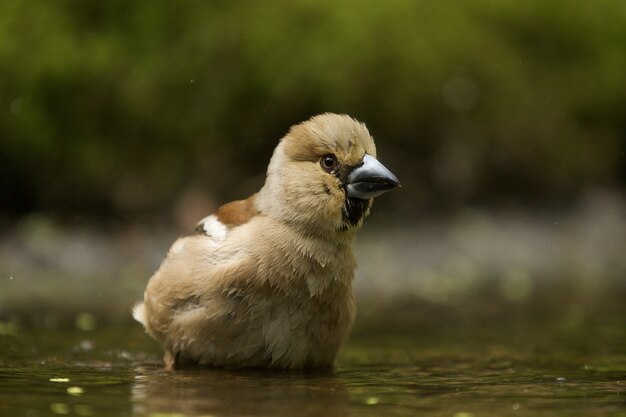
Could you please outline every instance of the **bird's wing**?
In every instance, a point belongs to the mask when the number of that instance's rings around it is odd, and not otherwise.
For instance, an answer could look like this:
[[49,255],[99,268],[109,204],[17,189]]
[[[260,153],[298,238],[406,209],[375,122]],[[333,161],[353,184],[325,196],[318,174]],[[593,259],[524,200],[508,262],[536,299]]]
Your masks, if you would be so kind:
[[135,319],[139,321],[155,336],[165,334],[174,316],[182,311],[192,309],[197,305],[206,303],[212,292],[243,272],[242,261],[245,265],[246,254],[245,243],[239,238],[229,238],[231,230],[248,223],[258,212],[254,206],[254,195],[245,200],[234,201],[221,207],[214,213],[198,223],[195,234],[178,239],[172,246],[166,258],[150,280],[144,295],[144,303],[136,306],[133,312]]
[[246,223],[255,216],[258,212],[255,206],[255,194],[247,199],[234,201],[221,206],[215,213],[208,216],[198,222],[195,229],[196,233],[206,235],[213,238],[214,240],[221,241],[225,239],[231,229]]
[[[178,318],[186,316],[192,311],[198,312],[215,309],[219,310],[219,303],[226,288],[242,274],[248,274],[246,266],[249,264],[245,246],[232,241],[232,236],[220,243],[212,237],[201,235],[193,235],[177,239],[160,267],[150,279],[144,295],[144,307],[136,307],[136,314],[145,324],[146,329],[158,339],[163,340],[167,334],[174,332]],[[204,314],[204,321],[210,321],[211,314]]]

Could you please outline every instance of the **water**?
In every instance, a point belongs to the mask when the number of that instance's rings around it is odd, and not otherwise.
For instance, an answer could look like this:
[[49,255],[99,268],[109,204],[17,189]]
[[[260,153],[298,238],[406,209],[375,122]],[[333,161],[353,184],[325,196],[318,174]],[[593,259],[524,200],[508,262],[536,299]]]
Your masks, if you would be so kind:
[[443,322],[436,326],[398,324],[389,317],[382,326],[361,323],[340,356],[338,368],[332,373],[300,373],[204,369],[167,372],[161,368],[159,348],[136,325],[101,326],[91,331],[43,329],[34,330],[18,329],[0,336],[0,416],[140,416],[163,417],[203,416],[427,416],[469,417],[490,416],[626,416],[626,317],[616,314],[572,323],[560,320]]

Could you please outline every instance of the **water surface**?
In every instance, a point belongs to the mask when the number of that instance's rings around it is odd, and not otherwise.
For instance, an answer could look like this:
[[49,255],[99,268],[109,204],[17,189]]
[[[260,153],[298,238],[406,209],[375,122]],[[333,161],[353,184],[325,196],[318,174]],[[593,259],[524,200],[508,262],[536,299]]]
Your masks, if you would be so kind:
[[201,369],[170,372],[162,370],[159,348],[136,325],[101,326],[91,331],[49,329],[13,329],[0,336],[0,416],[140,416],[163,417],[203,416],[437,416],[461,417],[482,416],[626,416],[626,318],[617,314],[572,325],[560,322],[528,321],[447,323],[435,328],[406,325],[394,326],[392,317],[382,326],[361,323],[340,356],[336,370],[329,373],[296,373],[256,370]]

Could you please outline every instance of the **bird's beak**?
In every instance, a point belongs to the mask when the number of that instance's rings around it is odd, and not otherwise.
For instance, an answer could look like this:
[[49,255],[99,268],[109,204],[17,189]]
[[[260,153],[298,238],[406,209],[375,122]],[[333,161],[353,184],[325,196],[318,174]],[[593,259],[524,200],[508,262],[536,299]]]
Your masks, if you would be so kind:
[[354,168],[347,177],[346,191],[349,198],[369,199],[376,197],[393,188],[401,184],[394,174],[390,171],[375,158],[366,153],[362,160],[362,164]]

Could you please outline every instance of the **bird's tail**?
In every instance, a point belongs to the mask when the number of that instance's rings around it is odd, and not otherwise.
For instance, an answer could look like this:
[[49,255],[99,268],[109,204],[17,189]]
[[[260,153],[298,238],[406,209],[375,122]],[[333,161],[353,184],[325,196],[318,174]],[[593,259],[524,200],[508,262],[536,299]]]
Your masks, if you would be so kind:
[[147,326],[147,320],[145,308],[145,304],[143,302],[139,302],[134,305],[132,312],[132,315],[135,320],[139,322],[145,327]]

